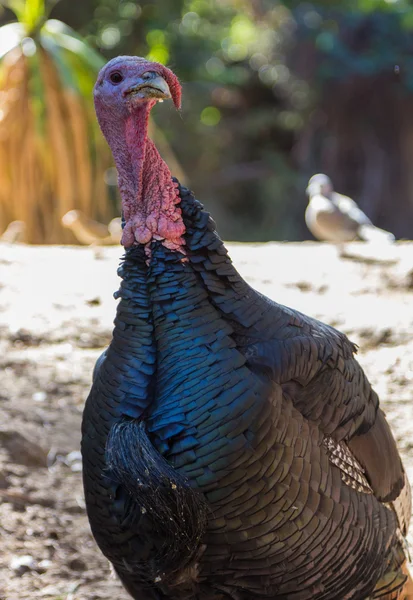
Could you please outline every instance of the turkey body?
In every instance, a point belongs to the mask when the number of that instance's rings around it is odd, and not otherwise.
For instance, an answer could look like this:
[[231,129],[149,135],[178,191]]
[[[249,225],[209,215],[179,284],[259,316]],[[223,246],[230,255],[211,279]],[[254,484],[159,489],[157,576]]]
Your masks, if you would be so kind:
[[149,262],[141,245],[127,250],[120,272],[122,281],[112,343],[98,363],[84,413],[82,436],[85,493],[88,515],[95,538],[133,598],[145,599],[324,600],[399,599],[405,578],[402,569],[406,559],[402,541],[410,516],[410,491],[394,440],[374,393],[354,356],[355,348],[343,333],[272,301],[252,289],[235,270],[208,214],[188,190],[179,186],[180,204],[185,225],[186,255],[169,250],[154,240]]

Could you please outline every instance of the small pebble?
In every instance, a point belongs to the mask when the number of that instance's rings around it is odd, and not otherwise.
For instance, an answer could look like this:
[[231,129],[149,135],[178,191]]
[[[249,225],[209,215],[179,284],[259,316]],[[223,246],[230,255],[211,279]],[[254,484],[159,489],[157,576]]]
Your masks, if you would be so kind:
[[39,573],[43,573],[47,571],[52,565],[52,561],[51,561],[47,559],[43,559],[45,560],[41,560],[38,564],[36,570]]
[[9,567],[17,576],[21,576],[25,573],[32,570],[36,569],[37,565],[36,561],[34,559],[31,555],[23,555],[21,556],[14,556],[9,563]]
[[75,571],[84,571],[87,569],[86,565],[83,560],[77,557],[71,559],[68,563],[69,568]]
[[80,451],[76,451],[71,452],[67,454],[64,460],[65,464],[69,466],[73,473],[74,472],[81,472],[82,470],[82,457]]

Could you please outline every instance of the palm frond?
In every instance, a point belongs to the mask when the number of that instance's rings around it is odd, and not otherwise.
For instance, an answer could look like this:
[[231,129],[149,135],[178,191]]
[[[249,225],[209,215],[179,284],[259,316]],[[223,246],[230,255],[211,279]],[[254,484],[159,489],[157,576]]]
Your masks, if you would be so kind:
[[20,22],[8,24],[0,28],[0,231],[5,230],[11,221],[19,220],[26,224],[26,239],[32,243],[58,243],[75,241],[71,233],[61,225],[61,217],[71,209],[81,209],[87,217],[107,222],[119,212],[110,201],[103,175],[112,164],[109,150],[97,126],[92,103],[92,90],[98,71],[104,62],[103,58],[83,41],[72,29],[53,18],[43,23],[46,10],[44,0],[14,0],[7,4],[15,13]]

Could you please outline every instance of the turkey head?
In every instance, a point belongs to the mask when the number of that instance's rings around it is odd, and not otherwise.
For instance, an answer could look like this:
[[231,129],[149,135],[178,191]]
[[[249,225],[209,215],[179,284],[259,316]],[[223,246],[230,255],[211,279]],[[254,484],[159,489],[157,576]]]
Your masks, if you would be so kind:
[[180,107],[181,95],[181,87],[176,76],[165,66],[137,57],[120,56],[110,61],[101,70],[94,88],[94,101],[99,124],[111,148],[118,171],[120,192],[125,223],[121,243],[126,247],[141,243],[145,244],[149,256],[151,240],[159,240],[168,248],[184,252],[182,236],[185,230],[178,204],[179,200],[176,184],[172,180],[170,171],[147,134],[149,114],[153,106],[160,100],[171,98],[178,109]]

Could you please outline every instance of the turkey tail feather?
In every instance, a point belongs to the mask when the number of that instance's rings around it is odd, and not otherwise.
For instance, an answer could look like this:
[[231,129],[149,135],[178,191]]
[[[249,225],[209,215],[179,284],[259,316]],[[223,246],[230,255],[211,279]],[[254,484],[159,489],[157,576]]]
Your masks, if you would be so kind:
[[[201,538],[204,532],[206,523],[206,504],[203,496],[189,486],[188,482],[160,455],[149,439],[144,422],[131,419],[123,419],[113,426],[108,437],[106,448],[107,472],[108,477],[126,491],[129,498],[128,506],[123,507],[122,522],[129,527],[133,527],[133,519],[141,519],[147,521],[148,529],[156,542],[156,553],[148,558],[147,565],[152,574],[159,573],[158,566],[162,568],[162,581],[176,580],[177,574],[190,565],[199,550]],[[147,571],[146,576],[152,577]]]

